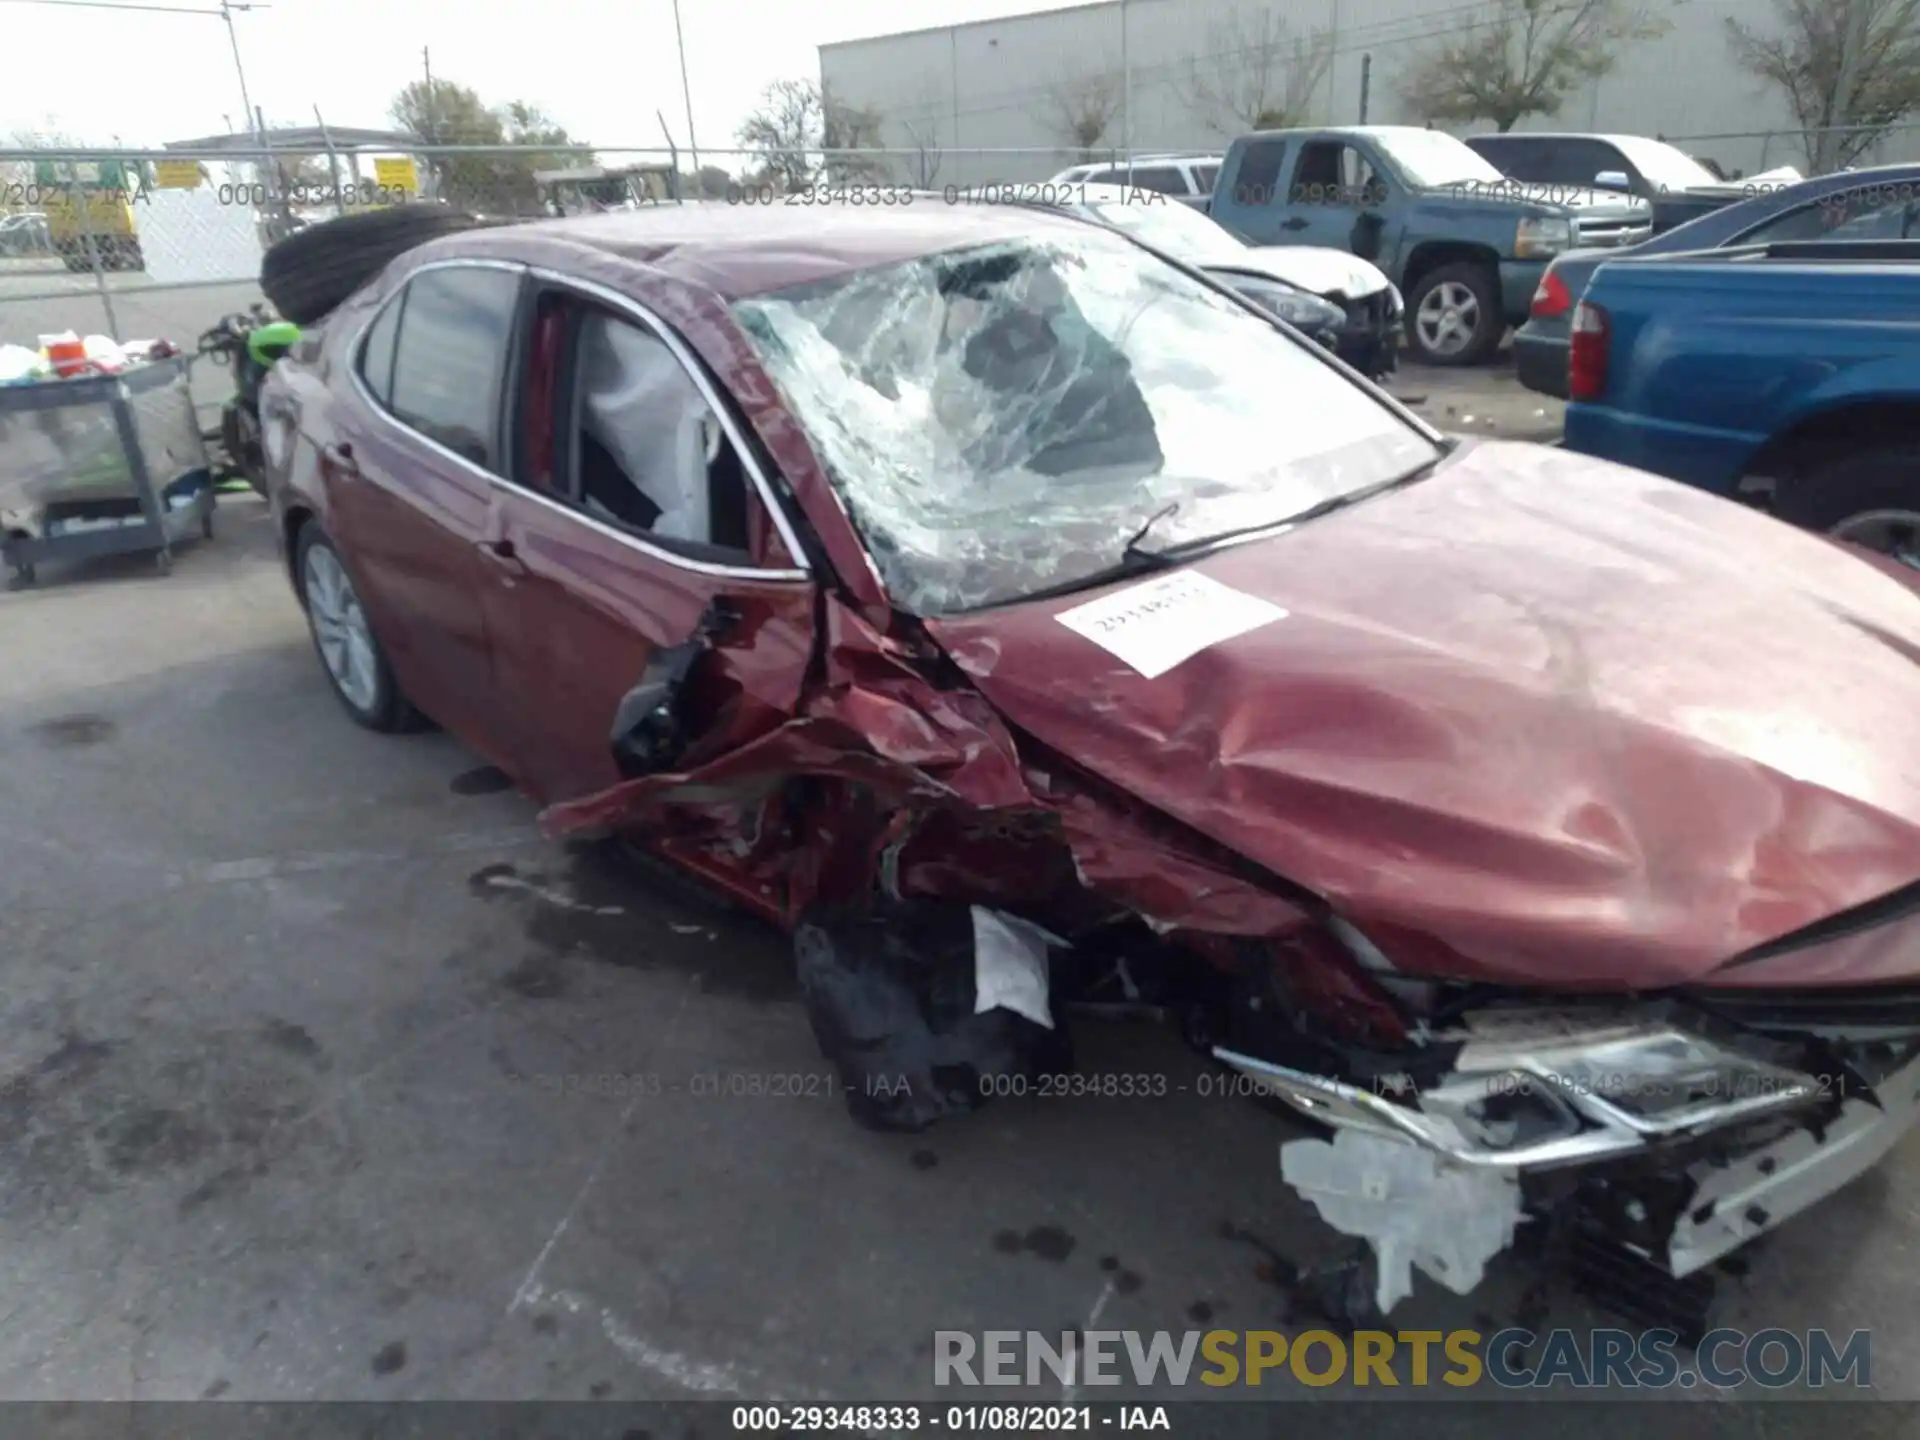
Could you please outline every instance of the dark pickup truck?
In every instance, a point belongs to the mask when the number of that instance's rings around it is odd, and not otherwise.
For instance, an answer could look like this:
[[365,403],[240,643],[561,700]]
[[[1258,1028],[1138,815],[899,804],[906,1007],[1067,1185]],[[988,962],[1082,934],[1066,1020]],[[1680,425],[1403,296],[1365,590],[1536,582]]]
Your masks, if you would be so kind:
[[1726,496],[1765,497],[1778,517],[1877,550],[1920,569],[1920,240],[1793,242],[1609,262],[1595,274],[1574,314],[1564,447],[1647,470]]
[[1788,188],[1803,179],[1796,171],[1780,170],[1748,180],[1723,181],[1691,157],[1663,141],[1632,135],[1508,133],[1469,137],[1465,143],[1507,176],[1528,184],[1609,190],[1646,199],[1651,206],[1654,236],[1742,200]]
[[1576,247],[1618,248],[1651,236],[1651,209],[1644,200],[1606,192],[1558,187],[1549,195],[1511,180],[1450,134],[1412,127],[1364,126],[1260,132],[1235,139],[1222,162],[1209,214],[1252,245],[1318,245],[1347,250],[1383,269],[1405,297],[1407,339],[1412,358],[1436,365],[1471,365],[1492,357],[1509,325],[1520,323],[1551,259]]

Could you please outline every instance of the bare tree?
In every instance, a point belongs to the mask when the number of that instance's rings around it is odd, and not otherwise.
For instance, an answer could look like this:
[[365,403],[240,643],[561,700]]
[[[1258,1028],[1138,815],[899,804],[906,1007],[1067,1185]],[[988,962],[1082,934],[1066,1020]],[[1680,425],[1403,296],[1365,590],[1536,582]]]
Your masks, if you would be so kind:
[[1494,18],[1468,26],[1458,39],[1447,40],[1419,56],[1399,81],[1402,98],[1418,117],[1430,121],[1491,120],[1502,133],[1529,115],[1556,115],[1573,92],[1611,72],[1626,44],[1662,36],[1671,27],[1640,7],[1637,0],[1494,0]]
[[1763,33],[1730,17],[1726,22],[1734,52],[1748,70],[1783,93],[1801,129],[1804,154],[1813,173],[1822,174],[1847,167],[1872,150],[1886,131],[1920,109],[1920,0],[1775,0],[1780,23],[1773,33]]
[[763,91],[761,104],[735,132],[739,145],[757,158],[757,173],[748,177],[794,193],[822,179],[845,183],[876,180],[885,174],[884,157],[825,153],[878,148],[882,120],[872,109],[845,104],[810,79],[774,81]]
[[913,153],[909,163],[913,176],[913,184],[920,189],[932,189],[940,170],[943,156],[937,124],[929,121],[919,124],[909,122],[903,124]]
[[1063,77],[1048,90],[1040,119],[1067,144],[1076,150],[1081,161],[1091,160],[1119,113],[1122,102],[1121,88],[1117,76],[1108,70]]
[[1327,75],[1334,54],[1333,36],[1321,29],[1297,36],[1279,13],[1262,9],[1251,21],[1238,10],[1209,27],[1203,52],[1189,56],[1175,88],[1183,103],[1216,132],[1229,136],[1255,130],[1287,128],[1307,123],[1314,95]]

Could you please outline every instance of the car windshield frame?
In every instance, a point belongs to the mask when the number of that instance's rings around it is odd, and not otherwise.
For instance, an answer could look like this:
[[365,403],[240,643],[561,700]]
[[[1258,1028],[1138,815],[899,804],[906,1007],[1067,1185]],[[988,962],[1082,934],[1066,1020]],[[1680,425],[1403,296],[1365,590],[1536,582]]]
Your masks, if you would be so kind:
[[[731,315],[810,447],[896,609],[924,618],[954,615],[1095,586],[1154,559],[1136,541],[1183,554],[1280,528],[1309,511],[1435,463],[1448,448],[1429,428],[1227,287],[1103,227],[978,242],[733,300]],[[1276,395],[1291,403],[1277,420]]]
[[[1495,187],[1514,184],[1499,169],[1463,141],[1443,131],[1405,130],[1396,132],[1378,131],[1366,136],[1407,184],[1416,189],[1430,190],[1469,185]],[[1436,160],[1442,155],[1458,154],[1467,167],[1465,173],[1447,173],[1437,177],[1418,163],[1423,148]]]

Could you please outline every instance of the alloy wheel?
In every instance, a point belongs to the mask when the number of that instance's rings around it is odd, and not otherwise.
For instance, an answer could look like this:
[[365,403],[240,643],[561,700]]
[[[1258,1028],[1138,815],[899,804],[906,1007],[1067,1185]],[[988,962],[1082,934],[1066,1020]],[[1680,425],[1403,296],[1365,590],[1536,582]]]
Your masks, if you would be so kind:
[[1431,289],[1423,298],[1415,315],[1415,325],[1423,347],[1430,353],[1448,356],[1460,354],[1469,347],[1480,324],[1480,302],[1470,287],[1457,281],[1444,281]]
[[1885,554],[1911,568],[1920,570],[1920,511],[1888,509],[1862,512],[1848,518],[1833,526],[1829,533],[1833,537]]
[[378,681],[373,638],[360,600],[333,550],[317,544],[308,551],[305,563],[305,592],[310,620],[322,660],[339,691],[354,709],[363,714],[373,714],[378,696]]

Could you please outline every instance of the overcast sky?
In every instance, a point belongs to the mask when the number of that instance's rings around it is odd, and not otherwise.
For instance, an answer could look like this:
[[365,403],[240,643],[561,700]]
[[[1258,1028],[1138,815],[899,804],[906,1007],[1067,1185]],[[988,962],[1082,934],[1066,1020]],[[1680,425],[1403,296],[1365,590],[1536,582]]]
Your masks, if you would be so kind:
[[[604,147],[662,145],[656,109],[664,112],[679,145],[688,139],[669,0],[273,0],[269,6],[235,17],[248,91],[271,123],[313,124],[316,104],[329,124],[385,128],[392,95],[422,74],[422,46],[430,47],[432,73],[476,88],[490,104],[518,98],[542,105],[573,133]],[[60,130],[97,144],[147,145],[217,133],[241,124],[240,88],[225,27],[217,16],[148,13],[0,0],[0,138],[20,128]],[[762,88],[773,79],[818,75],[817,45],[839,40],[1061,7],[1061,0],[841,0],[817,6],[758,0],[681,0],[696,135],[703,149],[727,146]],[[213,0],[145,0],[154,4],[209,5]]]

